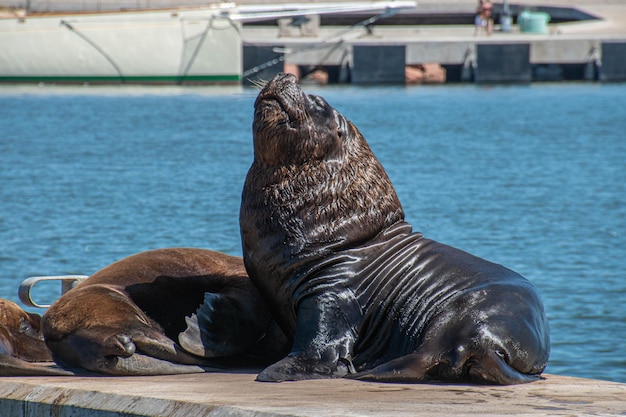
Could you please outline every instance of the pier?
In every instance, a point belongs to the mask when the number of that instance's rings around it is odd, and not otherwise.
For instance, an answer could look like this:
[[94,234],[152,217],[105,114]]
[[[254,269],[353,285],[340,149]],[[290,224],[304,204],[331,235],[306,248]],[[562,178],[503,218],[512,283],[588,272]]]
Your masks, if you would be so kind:
[[364,84],[400,84],[405,82],[405,70],[431,64],[439,65],[445,72],[445,82],[510,83],[524,83],[536,81],[626,81],[626,3],[612,0],[586,1],[560,0],[547,2],[539,0],[510,2],[510,15],[516,23],[523,10],[548,13],[550,20],[543,31],[523,32],[517,23],[511,26],[499,24],[503,15],[502,2],[494,2],[495,29],[491,36],[475,33],[473,24],[476,2],[465,0],[421,0],[414,11],[401,11],[396,15],[378,20],[365,28],[357,26],[345,33],[331,23],[356,24],[359,16],[313,19],[299,25],[287,20],[277,21],[278,27],[258,24],[244,26],[242,33],[244,78],[258,76],[267,80],[283,67],[270,64],[284,62],[289,71],[307,72],[321,69],[328,73],[329,82]]
[[606,417],[623,416],[626,410],[626,384],[551,375],[545,375],[545,380],[517,386],[491,386],[432,384],[381,384],[340,379],[274,383],[254,382],[255,372],[219,373],[148,377],[0,377],[0,416],[33,417],[47,416],[116,417],[147,416],[153,417],[262,416],[327,417],[334,416],[475,416],[575,416],[598,415]]
[[[389,15],[378,12],[356,12],[271,18],[263,21],[231,21],[208,10],[220,3],[189,0],[181,3],[168,0],[140,1],[129,0],[85,1],[0,0],[0,41],[4,46],[4,55],[0,57],[0,82],[189,84],[248,83],[256,79],[269,79],[280,71],[294,72],[304,80],[322,83],[362,84],[463,83],[523,83],[549,81],[626,82],[626,2],[618,0],[520,0],[494,1],[494,29],[493,34],[475,33],[474,20],[477,4],[475,0],[420,0],[415,8],[404,9]],[[299,4],[294,1],[244,0],[236,3],[241,8],[257,4]],[[548,16],[548,21],[521,19],[525,16]],[[140,55],[126,53],[133,48],[142,51]],[[54,49],[54,54],[41,53]],[[314,5],[323,1],[308,1]]]

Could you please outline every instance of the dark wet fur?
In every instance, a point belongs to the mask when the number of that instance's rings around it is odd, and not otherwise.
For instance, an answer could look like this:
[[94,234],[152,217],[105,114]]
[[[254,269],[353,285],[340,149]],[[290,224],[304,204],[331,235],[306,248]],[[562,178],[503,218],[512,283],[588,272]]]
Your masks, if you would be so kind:
[[549,330],[543,306],[532,284],[511,270],[426,238],[411,230],[390,180],[357,128],[320,97],[303,94],[292,75],[282,74],[271,80],[257,96],[253,126],[255,159],[249,171],[243,191],[240,219],[245,265],[250,275],[286,333],[294,343],[290,354],[258,375],[261,381],[275,381],[348,376],[361,379],[391,382],[420,382],[434,380],[504,384],[528,382],[538,379],[549,358]]

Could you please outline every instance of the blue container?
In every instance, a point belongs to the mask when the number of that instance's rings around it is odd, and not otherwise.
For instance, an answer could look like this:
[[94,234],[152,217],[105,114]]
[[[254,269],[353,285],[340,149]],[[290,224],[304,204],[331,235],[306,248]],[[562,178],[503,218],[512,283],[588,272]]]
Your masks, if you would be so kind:
[[520,28],[520,32],[524,33],[528,33],[545,34],[548,32],[547,28],[547,24],[550,20],[550,14],[543,12],[537,12],[525,11],[520,13],[518,17],[518,23]]

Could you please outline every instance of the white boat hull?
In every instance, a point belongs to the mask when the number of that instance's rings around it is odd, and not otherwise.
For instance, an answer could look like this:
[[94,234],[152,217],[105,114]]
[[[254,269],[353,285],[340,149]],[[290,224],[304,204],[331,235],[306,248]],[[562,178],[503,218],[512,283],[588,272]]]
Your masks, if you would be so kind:
[[132,82],[155,83],[239,83],[242,65],[242,53],[240,31],[240,23],[223,17],[211,10],[184,10],[176,11],[143,12],[29,17],[22,19],[0,19],[0,82],[110,82],[117,83]]

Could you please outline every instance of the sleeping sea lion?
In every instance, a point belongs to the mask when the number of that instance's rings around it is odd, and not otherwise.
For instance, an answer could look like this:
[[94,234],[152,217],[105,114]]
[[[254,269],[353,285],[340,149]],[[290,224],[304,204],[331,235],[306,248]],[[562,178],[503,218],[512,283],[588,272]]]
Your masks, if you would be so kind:
[[116,375],[149,375],[204,372],[207,367],[225,367],[243,365],[268,364],[280,357],[287,349],[286,340],[274,322],[264,302],[247,276],[241,258],[203,249],[181,248],[170,248],[148,251],[130,256],[114,263],[97,272],[58,299],[44,314],[42,324],[45,340],[56,363],[66,368],[82,368],[95,372]]
[[26,312],[14,302],[4,299],[0,299],[0,376],[71,375],[73,373],[45,365],[46,362],[52,362],[52,358],[45,344],[41,329],[41,315]]
[[548,324],[541,300],[534,286],[522,276],[506,268],[429,239],[411,229],[389,177],[356,127],[320,97],[303,93],[292,75],[280,74],[267,83],[256,98],[253,127],[254,159],[246,178],[242,196],[240,222],[245,268],[294,346],[289,354],[257,375],[260,382],[341,377],[393,382],[466,381],[493,384],[514,384],[538,380],[547,363],[550,346]]

